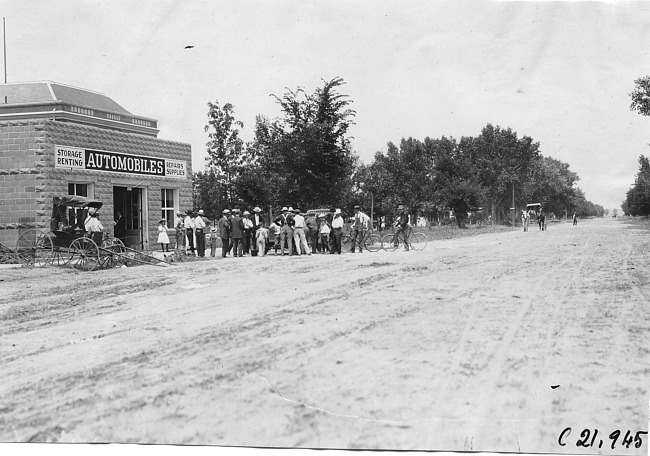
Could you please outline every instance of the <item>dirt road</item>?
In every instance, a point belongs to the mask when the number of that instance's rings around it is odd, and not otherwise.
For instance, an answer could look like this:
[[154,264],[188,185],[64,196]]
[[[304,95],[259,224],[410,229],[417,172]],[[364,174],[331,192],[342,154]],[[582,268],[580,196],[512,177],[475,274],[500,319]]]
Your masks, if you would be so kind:
[[[647,454],[647,434],[640,448],[621,442],[627,432],[647,431],[650,363],[650,296],[649,233],[608,218],[572,225],[555,223],[548,231],[510,232],[430,243],[424,252],[397,252],[208,260],[164,268],[146,266],[78,274],[63,268],[0,270],[0,441],[131,442],[348,448],[429,449],[571,453]],[[592,447],[576,447],[582,429],[599,430]],[[613,446],[611,432],[622,431]]]

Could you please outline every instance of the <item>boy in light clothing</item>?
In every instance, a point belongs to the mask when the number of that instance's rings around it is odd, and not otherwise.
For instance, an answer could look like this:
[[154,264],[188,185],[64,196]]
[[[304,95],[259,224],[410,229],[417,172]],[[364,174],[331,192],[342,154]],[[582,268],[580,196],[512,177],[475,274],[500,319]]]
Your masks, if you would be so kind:
[[320,252],[324,254],[330,252],[329,247],[329,238],[331,230],[323,214],[319,218],[319,233],[321,242],[320,243],[320,248],[321,246]]

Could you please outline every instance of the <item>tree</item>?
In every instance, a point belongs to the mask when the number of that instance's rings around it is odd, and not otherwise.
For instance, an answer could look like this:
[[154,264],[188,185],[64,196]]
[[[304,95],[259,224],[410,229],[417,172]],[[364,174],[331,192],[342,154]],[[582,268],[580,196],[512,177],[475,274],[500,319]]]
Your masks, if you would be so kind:
[[543,203],[545,211],[558,215],[574,211],[575,193],[574,185],[579,179],[577,174],[569,170],[569,164],[550,157],[544,157],[540,155],[540,159],[533,163],[530,176],[524,186],[523,193],[527,201]]
[[239,137],[240,129],[244,127],[243,123],[234,119],[234,106],[228,102],[221,107],[217,100],[214,103],[208,102],[208,123],[205,128],[209,138],[207,145],[207,167],[213,171],[218,181],[225,189],[229,205],[232,206],[236,201],[235,182],[244,166],[252,162],[252,158],[246,152],[243,140]]
[[628,190],[623,209],[626,214],[634,216],[640,215],[641,216],[650,215],[650,162],[648,158],[643,155],[639,156],[639,170],[636,176],[634,185]]
[[473,162],[478,172],[480,181],[485,188],[493,219],[498,222],[503,219],[511,204],[511,198],[513,187],[519,194],[530,173],[532,163],[539,158],[539,144],[534,142],[530,137],[526,136],[519,139],[516,133],[509,128],[504,130],[498,126],[487,125],[482,130],[481,134],[471,142]]
[[[352,150],[348,133],[356,112],[349,107],[352,103],[348,96],[338,92],[338,88],[346,83],[338,77],[328,81],[323,81],[323,87],[318,88],[310,95],[300,88],[294,91],[288,89],[282,97],[274,96],[281,108],[284,117],[272,124],[268,124],[272,131],[267,137],[272,141],[266,144],[272,150],[273,162],[285,178],[281,185],[280,197],[295,204],[303,206],[311,205],[328,206],[340,202],[349,191],[352,184],[351,180],[357,159]],[[266,159],[272,158],[267,154]]]
[[635,80],[635,90],[629,94],[632,101],[630,106],[630,110],[637,111],[642,115],[646,116],[650,115],[650,76],[645,76]]

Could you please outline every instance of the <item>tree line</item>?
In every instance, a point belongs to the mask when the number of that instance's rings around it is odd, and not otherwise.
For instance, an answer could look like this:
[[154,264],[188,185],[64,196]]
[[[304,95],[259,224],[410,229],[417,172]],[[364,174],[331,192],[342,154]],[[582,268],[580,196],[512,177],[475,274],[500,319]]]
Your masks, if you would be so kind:
[[547,213],[559,216],[575,212],[580,216],[603,216],[605,209],[586,200],[584,193],[577,187],[578,175],[570,170],[568,164],[541,154],[538,143],[528,136],[519,137],[512,129],[487,124],[477,137],[402,139],[398,146],[389,141],[386,151],[378,151],[369,165],[362,163],[352,147],[349,132],[356,116],[350,97],[339,92],[345,81],[338,77],[326,82],[311,94],[300,88],[294,90],[286,89],[282,96],[272,95],[280,107],[281,117],[272,120],[262,115],[256,116],[253,140],[245,144],[240,136],[243,123],[235,118],[233,106],[228,103],[220,105],[218,101],[208,103],[208,123],[205,128],[208,135],[206,169],[194,174],[194,203],[214,219],[224,208],[257,206],[276,209],[288,203],[301,208],[338,207],[348,210],[357,203],[369,211],[372,206],[375,217],[392,216],[398,204],[405,204],[411,213],[440,223],[453,211],[459,226],[464,226],[470,213],[488,217],[497,223],[508,223],[512,217],[511,206],[521,210],[530,202],[542,203]]
[[[621,205],[624,214],[635,216],[645,216],[650,215],[650,160],[642,154],[638,158],[639,166],[639,170],[635,178],[634,183],[628,191],[625,199]],[[635,83],[635,89],[630,95],[632,102],[630,106],[631,110],[636,111],[640,114],[646,116],[650,115],[650,76],[645,76],[634,81]]]

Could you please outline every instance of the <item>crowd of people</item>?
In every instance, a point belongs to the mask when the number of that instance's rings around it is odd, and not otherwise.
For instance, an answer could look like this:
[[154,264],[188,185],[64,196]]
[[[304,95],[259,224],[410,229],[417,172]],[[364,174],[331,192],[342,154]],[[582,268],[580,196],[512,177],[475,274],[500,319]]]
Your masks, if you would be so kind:
[[[273,248],[276,254],[287,255],[341,254],[341,242],[346,223],[341,209],[333,209],[327,213],[306,213],[297,208],[284,206],[279,215],[268,222],[259,206],[252,211],[236,209],[223,209],[221,218],[208,230],[209,221],[205,219],[204,210],[199,210],[195,215],[191,210],[185,213],[177,212],[174,222],[176,249],[200,257],[206,257],[206,243],[210,248],[210,256],[216,257],[219,241],[221,245],[220,257],[264,256]],[[350,219],[349,233],[351,240],[351,252],[362,253],[364,236],[371,228],[371,218],[361,210],[360,206],[354,206],[354,216]],[[163,251],[168,252],[170,242],[165,221],[161,220],[159,224],[159,234],[158,241]],[[408,215],[404,206],[399,207],[397,231],[403,231],[408,223]],[[408,251],[408,242],[404,246]]]

